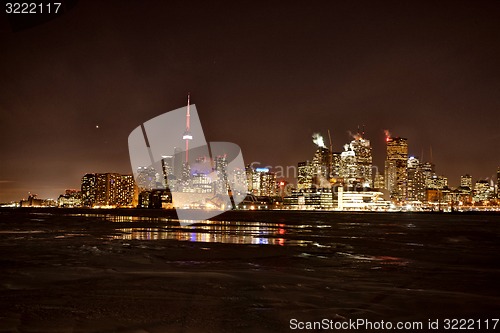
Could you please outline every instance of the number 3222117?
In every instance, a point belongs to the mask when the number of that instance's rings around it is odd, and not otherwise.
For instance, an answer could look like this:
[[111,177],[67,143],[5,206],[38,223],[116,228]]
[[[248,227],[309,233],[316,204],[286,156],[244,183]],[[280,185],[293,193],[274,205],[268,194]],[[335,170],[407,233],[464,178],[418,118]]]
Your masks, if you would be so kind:
[[61,3],[6,3],[5,9],[7,14],[57,14],[60,8]]

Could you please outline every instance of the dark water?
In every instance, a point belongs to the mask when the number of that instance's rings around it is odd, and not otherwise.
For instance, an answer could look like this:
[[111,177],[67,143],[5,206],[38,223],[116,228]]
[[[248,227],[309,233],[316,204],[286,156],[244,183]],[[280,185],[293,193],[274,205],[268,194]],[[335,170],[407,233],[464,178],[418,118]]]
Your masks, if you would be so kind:
[[[231,331],[289,331],[291,318],[302,322],[327,320],[344,321],[356,319],[422,322],[424,332],[429,320],[440,320],[440,331],[444,330],[444,319],[488,320],[500,317],[500,216],[484,214],[430,214],[250,212],[230,212],[213,221],[190,223],[159,215],[146,217],[126,215],[94,214],[61,214],[56,211],[6,211],[0,212],[0,257],[3,270],[0,276],[0,311],[8,311],[0,320],[0,329],[22,328],[76,329],[82,331],[105,331],[142,329],[153,331]],[[52,299],[55,294],[69,294],[71,299],[54,305]],[[122,307],[112,312],[109,292]],[[118,291],[133,289],[138,294],[132,299]],[[51,319],[52,324],[43,321],[44,314]],[[112,324],[102,326],[104,319]]]

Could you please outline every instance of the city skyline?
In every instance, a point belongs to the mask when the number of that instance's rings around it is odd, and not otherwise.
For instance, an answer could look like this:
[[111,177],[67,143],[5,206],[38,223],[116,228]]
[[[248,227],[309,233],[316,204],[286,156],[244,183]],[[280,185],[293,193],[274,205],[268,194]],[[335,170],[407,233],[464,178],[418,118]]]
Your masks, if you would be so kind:
[[[491,177],[478,178],[467,172],[462,173],[458,180],[450,182],[446,174],[435,171],[440,169],[430,160],[423,159],[419,156],[408,154],[410,144],[408,142],[407,138],[402,138],[398,136],[392,137],[388,130],[384,130],[384,141],[387,145],[387,150],[384,155],[385,161],[384,165],[380,167],[376,165],[368,164],[366,168],[370,170],[370,177],[364,179],[372,185],[377,175],[376,172],[383,176],[385,189],[391,194],[393,193],[392,188],[397,186],[390,182],[396,182],[397,175],[392,176],[393,180],[388,180],[388,172],[400,173],[403,171],[391,171],[391,165],[386,163],[391,159],[390,155],[397,155],[396,160],[402,160],[398,168],[410,169],[410,160],[415,160],[422,165],[427,164],[432,166],[432,172],[440,177],[445,177],[447,182],[453,184],[453,189],[462,185],[464,176],[470,177],[471,189],[476,182],[487,181],[492,184],[497,185],[500,173],[500,165],[493,171]],[[276,165],[271,165],[256,161],[251,162],[246,165],[258,170],[259,168],[273,173],[276,181],[290,181],[294,188],[301,189],[299,182],[301,164],[310,162],[311,166],[316,165],[316,168],[320,168],[321,160],[326,158],[330,151],[326,146],[323,138],[320,133],[312,133],[312,142],[317,149],[315,155],[303,162],[299,161],[293,165],[288,166]],[[343,154],[355,149],[352,145],[356,142],[367,142],[367,146],[370,150],[370,163],[372,160],[372,149],[370,146],[370,141],[365,137],[364,132],[347,132],[352,141],[344,143],[339,151],[331,151],[334,157],[337,155],[339,159]],[[404,186],[404,190],[400,189],[394,191],[396,197],[403,200],[408,197],[406,188],[408,179],[404,178],[399,185],[399,187]],[[76,180],[77,186],[66,188],[53,197],[46,197],[44,198],[55,199],[66,191],[76,189],[80,190],[82,178]],[[39,196],[37,191],[28,191],[25,196],[4,202],[18,201],[32,195]],[[101,172],[87,171],[83,178],[90,174],[118,174],[113,171],[103,171]],[[184,150],[179,153],[179,160],[186,158],[187,155]],[[325,150],[325,157],[318,156],[318,152],[322,149]],[[398,148],[397,142],[404,142],[404,148]],[[347,185],[349,176],[343,175],[340,171],[340,177],[346,177],[346,183]],[[122,176],[132,175],[132,170],[129,172],[125,172]],[[361,187],[371,187],[378,188],[367,183]],[[165,169],[165,162],[163,158],[161,165]],[[397,148],[391,148],[395,142]],[[217,159],[216,157],[213,162],[216,163]],[[295,171],[289,172],[290,168]],[[358,156],[358,154],[353,154],[353,156]],[[145,171],[147,166],[143,166]],[[167,158],[173,156],[164,156]],[[352,177],[356,177],[355,173]]]
[[[333,152],[331,144],[328,149],[321,135],[317,132],[311,137],[317,148],[312,159],[297,163],[297,168],[264,166],[254,162],[243,167],[243,163],[227,165],[235,146],[217,147],[213,157],[205,155],[206,151],[194,149],[195,155],[191,161],[187,162],[188,147],[174,156],[162,156],[160,165],[139,166],[133,174],[122,175],[114,173],[89,173],[82,176],[80,189],[67,189],[56,199],[38,199],[36,194],[30,193],[28,199],[21,201],[20,206],[55,205],[62,207],[81,207],[106,208],[119,207],[160,208],[179,208],[212,209],[231,206],[235,209],[248,209],[248,203],[259,201],[265,209],[305,209],[370,210],[405,209],[416,210],[442,208],[441,203],[453,211],[455,205],[469,209],[474,206],[498,206],[500,195],[500,165],[495,179],[479,179],[474,182],[471,175],[465,174],[460,177],[460,186],[450,188],[447,176],[437,173],[435,164],[408,155],[408,139],[393,136],[386,130],[386,163],[382,174],[377,166],[372,165],[372,150],[369,141],[359,132],[352,135],[353,140],[344,146],[344,152]],[[290,168],[294,181],[288,183],[283,175],[290,175]],[[228,194],[231,198],[232,205],[223,198]]]
[[[45,197],[56,197],[69,188],[78,188],[82,175],[91,172],[131,173],[126,139],[131,130],[148,119],[184,105],[186,93],[191,92],[192,103],[204,110],[199,114],[208,140],[236,142],[241,148],[246,162],[258,161],[266,165],[293,165],[309,159],[315,148],[309,136],[314,132],[331,133],[334,151],[342,151],[343,145],[352,140],[349,132],[362,125],[373,148],[373,164],[383,170],[385,159],[384,129],[409,140],[408,154],[429,162],[431,146],[436,172],[447,176],[451,186],[459,186],[461,175],[470,174],[476,180],[495,177],[499,164],[500,135],[497,129],[498,122],[500,74],[500,23],[497,16],[500,4],[494,1],[424,2],[405,4],[394,2],[378,5],[367,1],[355,4],[320,2],[313,4],[266,5],[262,3],[209,5],[202,2],[191,4],[100,2],[80,2],[62,16],[32,28],[14,31],[8,22],[0,22],[0,39],[5,47],[0,55],[0,99],[2,158],[0,165],[0,202],[23,199],[31,191]],[[190,24],[184,26],[187,12]]]
[[[385,130],[386,156],[383,176],[373,161],[372,148],[363,128],[355,133],[349,132],[353,140],[343,146],[343,152],[334,151],[330,132],[328,129],[328,149],[320,133],[313,133],[312,140],[317,147],[312,159],[297,163],[297,168],[292,167],[292,175],[288,174],[291,167],[255,167],[256,162],[245,165],[239,147],[233,143],[221,142],[206,143],[195,105],[192,105],[196,131],[191,132],[190,93],[185,107],[167,112],[144,123],[131,132],[128,140],[133,175],[122,175],[115,173],[87,173],[81,179],[81,190],[68,189],[56,199],[39,199],[37,194],[29,193],[27,200],[22,200],[13,206],[27,207],[52,206],[62,207],[117,208],[151,208],[178,209],[179,219],[188,220],[202,218],[199,214],[191,215],[190,209],[206,211],[208,218],[230,209],[263,209],[391,211],[395,210],[412,211],[436,210],[445,211],[485,208],[499,206],[500,166],[497,171],[496,185],[492,179],[481,179],[472,184],[472,177],[468,174],[460,176],[460,187],[449,187],[447,176],[437,174],[435,164],[423,160],[408,154],[408,138],[393,137],[389,130]],[[183,151],[178,144],[181,137],[186,147]],[[198,144],[190,148],[189,142],[197,138]]]

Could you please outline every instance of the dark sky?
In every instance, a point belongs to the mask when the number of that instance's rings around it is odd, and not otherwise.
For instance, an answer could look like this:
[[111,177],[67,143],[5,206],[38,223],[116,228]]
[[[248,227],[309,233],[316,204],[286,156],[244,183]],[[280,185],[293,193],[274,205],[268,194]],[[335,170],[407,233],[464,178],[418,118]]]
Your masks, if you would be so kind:
[[476,179],[493,176],[500,163],[500,1],[235,1],[221,2],[199,1],[92,1],[84,0],[60,17],[32,28],[13,33],[3,15],[0,27],[0,201],[19,200],[30,190],[42,197],[56,197],[67,188],[78,188],[83,174],[90,172],[110,172],[131,173],[127,139],[133,129],[150,118],[185,105],[186,94],[190,90],[208,141],[228,141],[240,144],[246,162],[258,161],[265,165],[295,165],[300,161],[311,159],[315,149],[310,136],[316,131],[326,136],[331,129],[335,151],[350,140],[348,131],[356,131],[358,125],[366,125],[366,137],[372,141],[375,163],[381,168],[385,157],[383,129],[389,129],[394,136],[408,137],[410,153],[430,160],[430,146],[438,173],[449,177],[451,185],[456,185],[461,174],[469,173]]

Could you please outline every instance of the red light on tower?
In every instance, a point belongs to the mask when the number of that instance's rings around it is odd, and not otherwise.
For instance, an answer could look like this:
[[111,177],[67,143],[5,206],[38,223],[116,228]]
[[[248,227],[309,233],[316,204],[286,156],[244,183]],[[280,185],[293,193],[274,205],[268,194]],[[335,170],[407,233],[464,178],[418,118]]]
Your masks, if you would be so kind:
[[283,182],[282,180],[280,183],[280,186],[284,186],[285,184],[284,180]]
[[391,132],[390,134],[389,130],[384,130],[385,136],[386,138],[386,142],[389,142],[391,137]]

